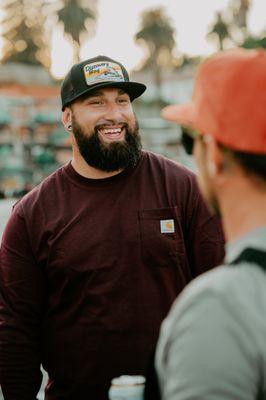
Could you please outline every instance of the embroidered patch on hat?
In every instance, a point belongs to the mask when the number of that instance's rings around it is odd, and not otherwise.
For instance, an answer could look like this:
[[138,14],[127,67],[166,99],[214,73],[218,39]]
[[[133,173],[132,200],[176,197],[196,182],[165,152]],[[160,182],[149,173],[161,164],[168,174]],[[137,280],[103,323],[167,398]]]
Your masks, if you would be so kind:
[[170,219],[166,220],[160,220],[160,223],[161,233],[174,233],[175,231],[174,221],[173,219]]
[[113,81],[118,82],[125,81],[121,66],[115,63],[106,61],[95,62],[88,64],[84,66],[84,72],[87,85],[91,85],[102,82],[107,81]]

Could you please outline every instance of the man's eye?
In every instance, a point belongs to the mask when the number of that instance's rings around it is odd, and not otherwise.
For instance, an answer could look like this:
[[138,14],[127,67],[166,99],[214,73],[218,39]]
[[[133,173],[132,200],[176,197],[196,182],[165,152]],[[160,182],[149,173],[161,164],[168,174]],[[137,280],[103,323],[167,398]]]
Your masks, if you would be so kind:
[[129,100],[125,98],[122,98],[118,100],[120,104],[121,103],[128,103],[129,101]]
[[94,105],[99,105],[103,104],[103,101],[99,100],[93,100],[89,102],[89,104]]

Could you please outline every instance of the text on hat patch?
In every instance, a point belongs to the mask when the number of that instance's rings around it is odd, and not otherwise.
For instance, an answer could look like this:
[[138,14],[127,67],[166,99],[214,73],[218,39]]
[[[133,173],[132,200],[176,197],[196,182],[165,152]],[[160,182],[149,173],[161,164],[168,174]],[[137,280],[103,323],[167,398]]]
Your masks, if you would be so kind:
[[115,81],[119,82],[121,81],[125,81],[120,65],[110,62],[93,62],[95,63],[91,63],[84,66],[84,72],[87,85],[92,85],[100,82],[109,81]]

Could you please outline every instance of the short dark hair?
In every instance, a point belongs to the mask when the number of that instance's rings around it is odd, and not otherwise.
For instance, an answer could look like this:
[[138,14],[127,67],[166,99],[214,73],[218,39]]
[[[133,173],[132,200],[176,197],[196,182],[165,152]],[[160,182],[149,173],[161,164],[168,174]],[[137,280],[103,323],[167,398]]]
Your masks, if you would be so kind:
[[241,165],[246,172],[255,175],[265,182],[266,182],[266,154],[255,154],[243,152],[233,151],[231,151],[235,160]]

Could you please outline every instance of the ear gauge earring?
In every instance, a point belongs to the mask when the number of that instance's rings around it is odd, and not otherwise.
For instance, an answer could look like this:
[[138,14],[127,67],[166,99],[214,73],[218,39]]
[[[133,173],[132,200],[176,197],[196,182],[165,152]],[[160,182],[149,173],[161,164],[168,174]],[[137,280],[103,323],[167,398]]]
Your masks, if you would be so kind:
[[72,125],[69,125],[67,128],[68,131],[71,131],[72,129]]

